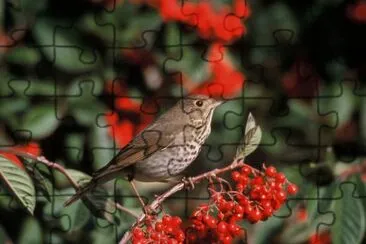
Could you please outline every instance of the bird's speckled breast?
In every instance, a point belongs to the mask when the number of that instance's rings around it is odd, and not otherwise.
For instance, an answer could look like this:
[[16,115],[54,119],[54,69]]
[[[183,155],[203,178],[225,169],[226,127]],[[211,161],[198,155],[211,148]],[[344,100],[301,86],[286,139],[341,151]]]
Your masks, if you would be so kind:
[[209,132],[206,127],[201,129],[205,132],[203,137],[200,133],[192,138],[193,140],[186,141],[185,143],[171,146],[161,151],[157,152],[147,159],[143,161],[136,163],[134,170],[134,179],[141,181],[151,181],[164,180],[173,177],[182,173],[197,157],[201,149],[203,143],[208,136]]

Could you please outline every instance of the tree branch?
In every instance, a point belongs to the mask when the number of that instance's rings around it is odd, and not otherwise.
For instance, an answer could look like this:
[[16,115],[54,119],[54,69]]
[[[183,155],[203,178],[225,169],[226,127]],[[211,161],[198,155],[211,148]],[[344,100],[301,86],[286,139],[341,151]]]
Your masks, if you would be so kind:
[[[243,166],[246,165],[243,161],[234,161],[234,162],[227,166],[219,169],[215,169],[199,175],[189,178],[189,182],[193,184],[196,184],[207,178],[230,171]],[[146,206],[149,210],[156,211],[167,198],[180,191],[186,188],[186,183],[182,181],[182,182],[178,183],[171,188],[167,191],[158,196],[152,203]],[[125,244],[131,239],[132,235],[130,231],[127,231],[124,235],[119,244]],[[146,217],[145,213],[142,213],[137,219],[135,223],[132,225],[131,229],[137,226],[143,221],[144,221]],[[258,171],[257,170],[253,168],[254,171]]]
[[[0,148],[0,152],[8,153],[13,154],[20,157],[29,158],[29,159],[34,160],[43,164],[58,171],[64,175],[68,180],[76,191],[77,190],[81,187],[79,185],[72,177],[63,166],[54,162],[52,162],[48,160],[43,156],[36,156],[32,154],[25,152],[20,152],[15,149],[9,148]],[[116,203],[116,208],[132,216],[137,219],[139,217],[137,214],[130,210],[124,207],[118,203]]]

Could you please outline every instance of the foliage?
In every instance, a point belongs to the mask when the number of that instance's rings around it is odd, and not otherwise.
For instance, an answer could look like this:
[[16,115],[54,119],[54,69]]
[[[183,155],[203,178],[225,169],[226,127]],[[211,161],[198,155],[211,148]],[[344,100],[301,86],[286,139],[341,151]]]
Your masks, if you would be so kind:
[[[243,125],[250,110],[261,127],[252,131],[254,136],[260,132],[262,139],[250,145],[259,144],[258,150],[248,157],[244,152],[246,162],[260,162],[252,166],[260,169],[262,162],[273,162],[279,171],[283,171],[289,180],[299,186],[299,193],[273,217],[253,225],[240,221],[240,228],[247,229],[249,241],[253,243],[267,243],[270,239],[284,243],[360,243],[364,240],[366,203],[364,153],[366,133],[364,93],[364,39],[365,5],[362,1],[253,1],[247,6],[245,1],[213,1],[200,4],[185,0],[183,6],[173,1],[134,0],[126,1],[110,0],[90,1],[12,0],[0,2],[0,149],[11,147],[18,152],[28,152],[36,157],[41,155],[67,169],[75,169],[81,174],[71,174],[76,182],[104,165],[137,133],[180,96],[190,93],[203,93],[218,96],[228,101],[215,114],[212,133],[201,156],[192,166],[188,174],[193,175],[223,166],[232,159],[238,145],[249,145],[242,136],[248,131]],[[91,242],[115,243],[130,226],[131,218],[118,210],[114,202],[135,211],[139,206],[126,182],[119,180],[100,189],[99,193],[113,192],[115,199],[98,198],[98,207],[85,209],[88,199],[64,210],[62,204],[74,190],[68,179],[56,169],[34,160],[17,157],[10,153],[1,153],[0,172],[0,242],[79,242],[87,240]],[[208,198],[207,188],[204,184],[191,193],[177,193],[177,199],[191,196],[189,201],[169,199],[163,209],[173,215],[179,215],[183,222],[187,221],[189,214],[204,198]],[[142,195],[150,198],[163,189],[154,184],[141,187]]]

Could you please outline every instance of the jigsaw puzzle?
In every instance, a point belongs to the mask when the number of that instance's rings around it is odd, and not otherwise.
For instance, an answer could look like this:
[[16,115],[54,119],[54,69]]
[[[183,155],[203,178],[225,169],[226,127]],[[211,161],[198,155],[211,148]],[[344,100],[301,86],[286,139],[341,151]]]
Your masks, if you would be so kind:
[[318,1],[182,0],[94,0],[75,1],[45,0],[5,0],[0,3],[0,243],[213,243],[356,244],[365,242],[366,220],[366,145],[365,60],[366,2],[359,0]]

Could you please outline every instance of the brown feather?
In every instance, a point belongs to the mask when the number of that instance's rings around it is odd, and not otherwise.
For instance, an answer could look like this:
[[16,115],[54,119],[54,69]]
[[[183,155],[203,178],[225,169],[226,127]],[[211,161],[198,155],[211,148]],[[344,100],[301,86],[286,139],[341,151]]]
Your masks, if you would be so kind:
[[[163,150],[169,146],[174,142],[174,137],[170,134],[163,137],[160,131],[154,130],[146,130],[142,133],[135,137],[135,139],[128,144],[106,165],[92,174],[93,178],[96,180],[100,179],[107,173],[112,171],[115,173],[124,169],[129,166],[134,164],[147,158],[154,153],[160,150]],[[149,136],[145,135],[149,134]]]

